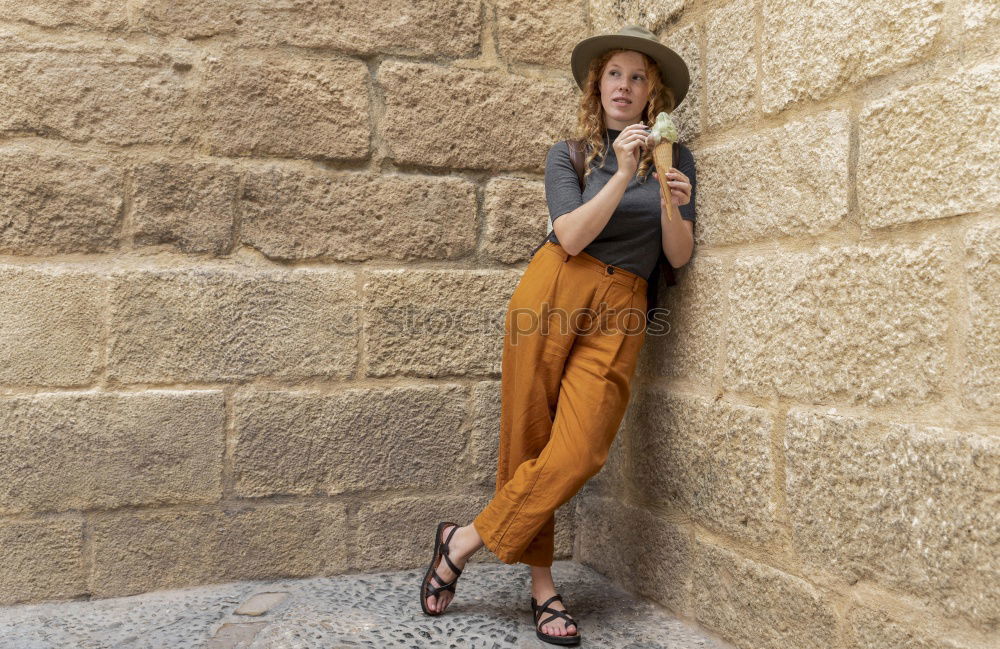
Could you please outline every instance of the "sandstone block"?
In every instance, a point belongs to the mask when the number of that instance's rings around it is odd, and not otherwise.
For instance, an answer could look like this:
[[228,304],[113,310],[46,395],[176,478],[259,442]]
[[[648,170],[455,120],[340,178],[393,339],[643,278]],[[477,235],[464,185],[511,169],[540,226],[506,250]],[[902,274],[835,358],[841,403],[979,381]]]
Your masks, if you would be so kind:
[[694,0],[589,0],[588,4],[593,33],[615,32],[625,24],[639,24],[655,33],[673,19],[688,6],[692,4]]
[[474,384],[472,391],[472,429],[469,445],[473,479],[477,483],[491,488],[495,488],[498,468],[498,452],[501,424],[501,385],[499,381],[481,381]]
[[847,649],[897,649],[903,647],[918,649],[974,649],[970,645],[934,634],[910,622],[894,618],[881,611],[856,606],[848,615],[848,625],[846,635],[848,640]]
[[684,610],[687,606],[687,581],[691,573],[692,561],[692,546],[689,535],[682,527],[658,517],[653,512],[615,499],[592,496],[582,500],[578,508],[575,553],[573,558],[600,571],[617,585],[650,598],[673,610]]
[[1000,481],[1000,439],[911,424],[885,424],[871,420],[794,409],[788,414],[786,440],[786,488],[794,545],[800,556],[816,568],[838,574],[852,582],[862,579],[884,584],[893,590],[919,595],[947,614],[994,625],[1000,618],[1000,520],[995,516],[1000,504],[995,487]]
[[282,259],[320,258],[338,261],[445,259],[462,257],[475,250],[477,233],[475,185],[465,179],[446,177],[422,177],[409,175],[327,174],[310,174],[270,167],[248,173],[241,199],[243,240],[271,258]]
[[647,375],[685,378],[710,386],[716,371],[718,348],[722,344],[725,322],[720,316],[724,308],[727,284],[724,263],[721,259],[696,255],[681,269],[675,269],[677,285],[667,288],[661,280],[657,309],[650,320],[636,372]]
[[965,242],[966,257],[965,270],[968,289],[970,318],[964,346],[962,380],[963,403],[968,407],[979,409],[996,408],[1000,403],[1000,223],[993,222],[975,226],[966,233]]
[[681,396],[662,388],[649,388],[639,393],[636,417],[647,426],[629,437],[626,474],[633,488],[649,499],[663,501],[699,520],[707,527],[752,544],[765,545],[777,535],[776,506],[771,497],[774,465],[770,449],[771,416],[766,410],[736,405],[703,397]]
[[757,241],[789,236],[817,235],[837,227],[848,214],[848,176],[849,120],[846,110],[826,112],[712,147],[699,150],[697,159],[698,203],[697,245],[715,245]]
[[585,11],[578,0],[557,0],[541,4],[530,0],[498,0],[495,7],[499,54],[502,60],[553,66],[560,62],[565,62],[564,69],[568,70],[568,64],[573,47],[579,40],[588,36]]
[[106,282],[95,274],[57,269],[40,269],[0,264],[0,359],[0,384],[73,386],[90,383],[100,370],[106,290]]
[[737,0],[709,13],[706,25],[707,48],[705,61],[707,85],[707,115],[708,125],[714,128],[731,122],[744,120],[756,114],[756,67],[754,49],[754,21],[755,3],[751,0]]
[[497,72],[445,67],[433,63],[386,61],[379,68],[377,82],[385,96],[385,111],[378,126],[391,157],[398,163],[450,168],[470,168],[494,171],[515,170],[543,172],[546,153],[554,142],[571,136],[575,118],[578,89],[566,80],[542,80]]
[[346,539],[348,535],[344,505],[337,503],[296,503],[219,509],[124,512],[102,515],[93,522],[93,548],[92,594],[96,597],[123,596],[155,590],[229,581],[312,576],[339,573],[346,569]]
[[220,35],[233,36],[239,43],[270,47],[285,45],[308,48],[328,48],[359,55],[401,54],[424,57],[472,57],[478,54],[482,26],[480,4],[474,0],[455,0],[445,3],[428,0],[415,0],[411,2],[368,2],[364,0],[324,0],[290,5],[266,0],[138,0],[136,11],[136,29],[140,31],[174,35],[189,39],[199,39]]
[[13,144],[0,148],[0,253],[20,255],[43,255],[61,253],[91,253],[106,252],[117,247],[123,196],[123,172],[111,157],[99,157],[87,154],[37,150],[24,144]]
[[426,376],[499,374],[504,334],[504,319],[507,305],[521,275],[521,271],[411,270],[371,271],[365,284],[364,315],[366,329],[374,333],[366,337],[367,375],[372,376],[407,375]]
[[167,245],[183,253],[204,253],[220,255],[229,251],[233,244],[236,203],[240,174],[233,166],[211,162],[183,162],[160,159],[136,165],[134,172],[136,187],[132,205],[136,245]]
[[0,88],[0,132],[28,132],[75,141],[93,140],[114,145],[153,144],[178,144],[188,139],[193,119],[187,105],[192,94],[191,53],[182,50],[143,49],[120,40],[98,43],[54,36],[41,42],[22,39],[10,31],[0,31],[0,77],[6,81]]
[[856,0],[816,5],[809,3],[790,3],[783,0],[765,0],[762,7],[764,28],[761,43],[761,96],[764,112],[775,113],[794,102],[820,99],[876,76],[891,72],[920,59],[927,53],[941,28],[945,2],[941,0],[891,0],[875,5],[864,0]]
[[511,264],[530,260],[531,252],[548,232],[548,210],[545,198],[544,186],[542,182],[510,178],[493,178],[486,184],[484,206],[486,218],[486,231],[483,252],[491,258],[501,262]]
[[6,450],[0,458],[0,473],[6,477],[0,487],[0,514],[119,507],[128,505],[215,501],[221,496],[221,459],[224,448],[224,404],[221,391],[176,392],[155,390],[142,393],[51,393],[0,399],[0,445]]
[[837,644],[837,620],[835,612],[825,593],[796,576],[738,555],[728,550],[698,541],[692,580],[695,615],[700,623],[721,635],[738,647],[753,647],[757,649],[785,649],[789,647],[831,647]]
[[113,338],[109,354],[110,375],[120,382],[225,381],[261,376],[286,378],[325,377],[345,377],[353,374],[357,354],[356,345],[357,325],[355,281],[352,272],[299,269],[291,271],[242,271],[234,269],[192,268],[147,271],[124,271],[115,274],[111,300]]
[[865,222],[873,228],[979,211],[1000,203],[1000,142],[983,134],[1000,132],[1000,64],[992,63],[965,70],[944,80],[898,91],[865,106],[859,118],[858,199]]
[[[690,25],[673,32],[661,41],[680,55],[688,67],[690,79],[690,84],[686,95],[671,117],[677,127],[679,140],[684,143],[697,137],[702,131],[702,121],[705,110],[701,102],[702,87],[701,76],[702,61],[700,52],[698,26]],[[673,0],[675,4],[681,5],[684,0]]]
[[730,313],[727,331],[727,354],[724,378],[727,389],[804,400],[835,400],[869,405],[923,403],[939,398],[945,384],[950,296],[945,268],[949,245],[937,236],[918,243],[871,246],[823,246],[811,252],[743,256],[737,259],[729,293]]
[[462,452],[467,434],[462,424],[468,409],[468,389],[457,385],[380,388],[376,389],[348,389],[332,394],[314,394],[302,392],[255,391],[241,392],[235,401],[237,440],[233,458],[237,493],[244,498],[280,494],[333,494],[351,491],[432,487],[441,484],[440,458],[455,458]]
[[30,0],[0,0],[0,20],[7,22],[19,22],[51,28],[64,27],[68,25],[90,29],[113,31],[124,29],[127,25],[127,13],[122,3],[116,0],[90,0],[83,2],[76,0],[51,0],[41,3]]
[[968,31],[973,32],[982,30],[984,33],[986,28],[1000,24],[1000,7],[992,0],[966,0],[963,6],[963,28]]
[[87,580],[82,553],[83,536],[81,519],[54,519],[48,520],[0,521],[0,546],[4,551],[4,559],[0,564],[0,604],[4,605],[48,599],[67,599],[84,594],[87,590]]
[[234,53],[223,56],[207,56],[201,63],[204,77],[197,102],[204,126],[200,130],[199,139],[210,152],[223,155],[254,155],[330,159],[361,159],[367,157],[369,150],[369,71],[362,61],[344,58],[260,58]]
[[[447,520],[463,525],[468,524],[490,499],[486,495],[403,497],[362,503],[354,516],[351,570],[358,571],[408,569],[418,565],[423,571],[430,559],[438,522]],[[500,561],[486,548],[482,548],[470,561]]]

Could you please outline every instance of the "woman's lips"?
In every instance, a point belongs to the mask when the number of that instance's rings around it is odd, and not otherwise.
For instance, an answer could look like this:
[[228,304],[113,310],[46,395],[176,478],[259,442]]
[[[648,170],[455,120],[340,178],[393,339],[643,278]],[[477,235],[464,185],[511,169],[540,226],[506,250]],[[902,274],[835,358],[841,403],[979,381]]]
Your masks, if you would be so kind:
[[626,100],[617,99],[612,102],[618,105],[626,106],[630,104],[631,102],[627,100]]

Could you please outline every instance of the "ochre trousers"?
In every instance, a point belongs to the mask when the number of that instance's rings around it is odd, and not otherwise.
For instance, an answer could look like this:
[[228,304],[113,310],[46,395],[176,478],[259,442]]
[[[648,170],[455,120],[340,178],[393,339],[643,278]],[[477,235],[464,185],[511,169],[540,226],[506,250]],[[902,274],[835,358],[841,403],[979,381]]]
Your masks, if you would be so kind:
[[630,383],[645,335],[647,281],[635,273],[607,264],[584,252],[571,256],[558,244],[548,241],[534,254],[511,298],[506,312],[501,382],[501,420],[495,495],[472,522],[485,544],[503,563],[551,566],[554,552],[555,510],[570,499],[603,466],[630,398]]

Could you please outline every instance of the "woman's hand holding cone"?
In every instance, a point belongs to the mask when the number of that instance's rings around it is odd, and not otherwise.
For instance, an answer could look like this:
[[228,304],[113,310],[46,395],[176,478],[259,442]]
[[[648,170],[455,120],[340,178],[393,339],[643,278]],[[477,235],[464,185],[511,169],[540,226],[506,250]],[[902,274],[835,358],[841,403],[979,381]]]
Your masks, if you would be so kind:
[[[670,189],[671,199],[671,203],[676,206],[684,205],[690,203],[691,185],[689,180],[685,175],[675,168],[671,167],[664,177]],[[661,203],[661,207],[665,212],[668,207],[663,194],[661,190],[660,197]],[[658,173],[654,171],[653,174],[659,182]]]

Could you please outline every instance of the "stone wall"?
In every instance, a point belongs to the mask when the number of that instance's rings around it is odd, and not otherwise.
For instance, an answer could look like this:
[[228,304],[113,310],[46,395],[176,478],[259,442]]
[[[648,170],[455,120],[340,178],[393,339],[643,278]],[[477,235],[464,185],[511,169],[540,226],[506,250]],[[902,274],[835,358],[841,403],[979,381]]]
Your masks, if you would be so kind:
[[[258,0],[0,0],[0,448],[0,603],[121,595],[218,581],[424,567],[437,520],[469,521],[494,491],[503,313],[530,252],[547,230],[542,176],[545,152],[574,125],[577,92],[566,62],[573,43],[588,34],[586,4],[464,0],[285,2]],[[558,510],[557,557],[571,557],[575,500]],[[474,560],[497,560],[483,550]]]
[[[574,556],[741,647],[936,647],[983,649],[1000,634],[999,401],[1000,131],[1000,12],[984,0],[801,3],[782,0],[345,2],[0,0],[0,448],[0,603],[128,594],[207,582],[423,566],[436,520],[468,521],[493,492],[502,314],[532,248],[547,230],[541,167],[549,144],[570,134],[578,95],[567,66],[577,39],[639,21],[680,52],[692,68],[694,86],[675,116],[698,164],[696,255],[661,300],[672,312],[670,336],[647,338],[629,412],[604,470],[557,515],[558,558]],[[401,314],[432,317],[434,328],[401,327]],[[441,317],[470,321],[443,330]]]
[[774,0],[619,2],[593,0],[590,11],[594,25],[641,21],[686,57],[693,69],[692,102],[685,101],[683,132],[695,155],[699,180],[696,254],[661,301],[671,312],[672,332],[645,345],[630,408],[606,466],[582,493],[574,556],[744,649],[800,647],[984,649],[1000,645],[1000,164],[1000,12],[996,3],[979,0],[848,0],[820,3]]

